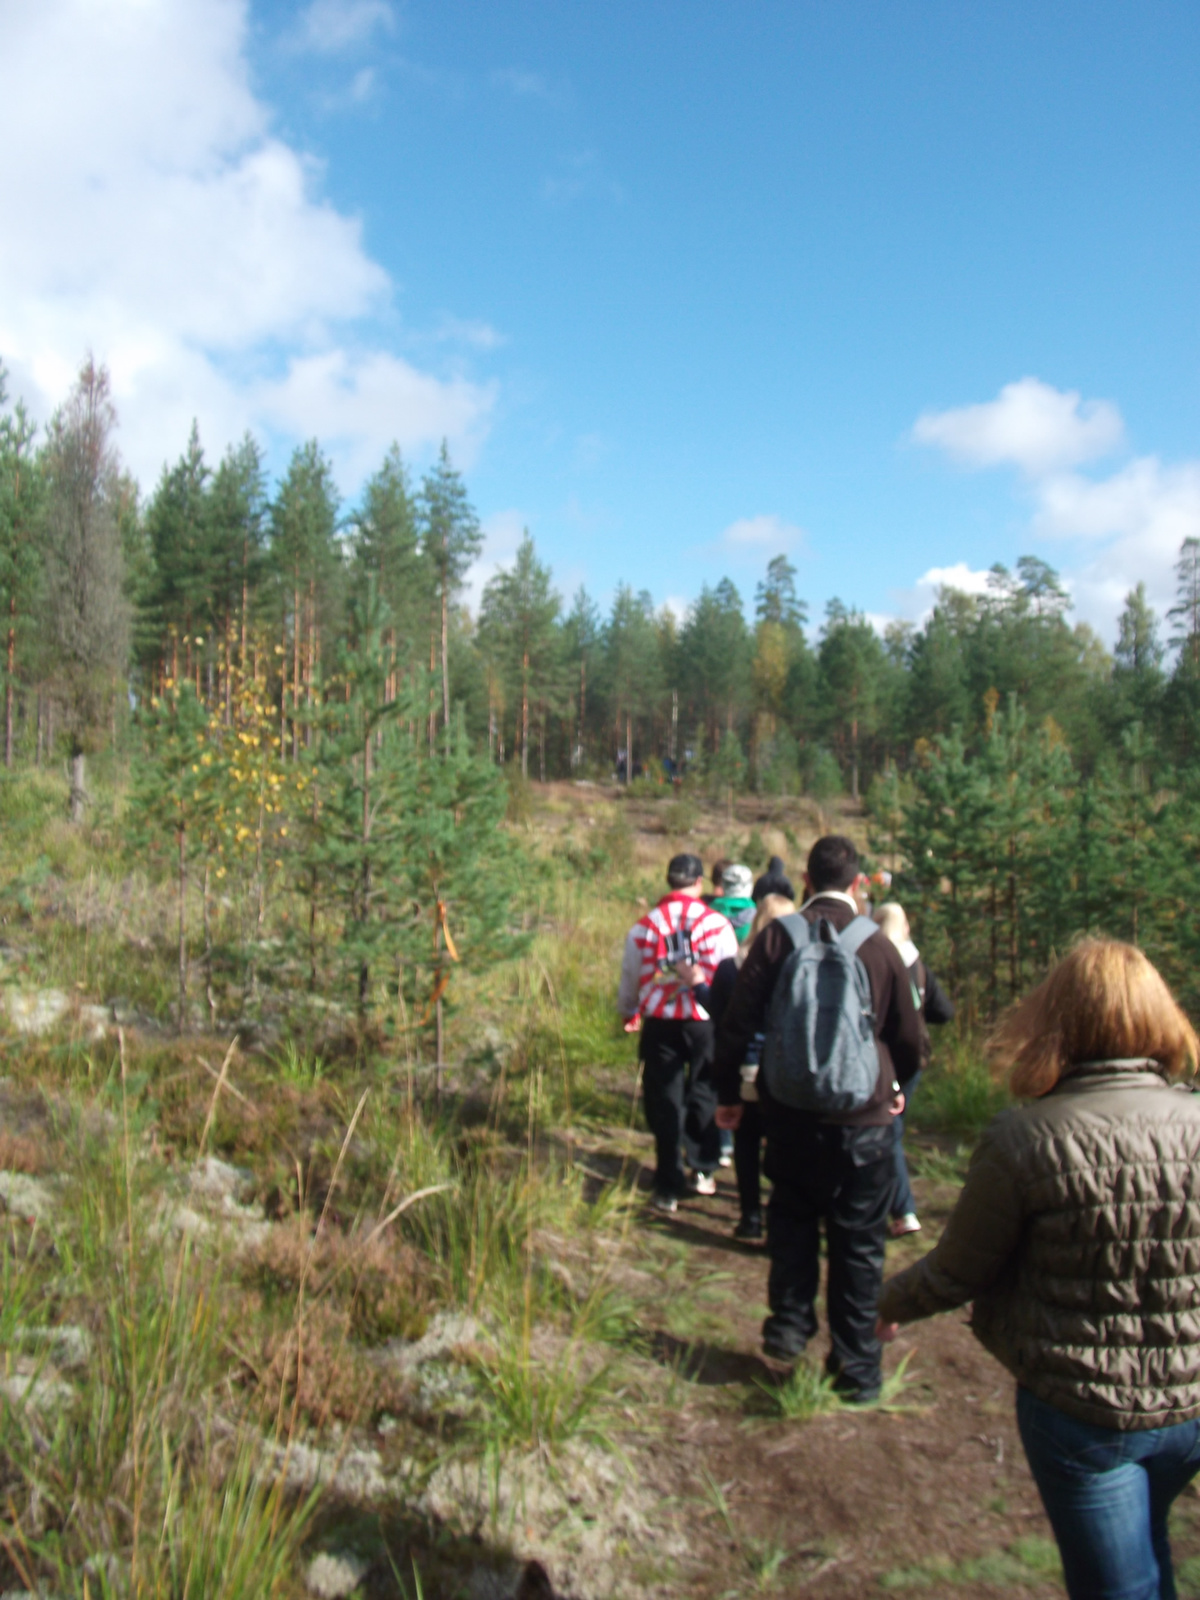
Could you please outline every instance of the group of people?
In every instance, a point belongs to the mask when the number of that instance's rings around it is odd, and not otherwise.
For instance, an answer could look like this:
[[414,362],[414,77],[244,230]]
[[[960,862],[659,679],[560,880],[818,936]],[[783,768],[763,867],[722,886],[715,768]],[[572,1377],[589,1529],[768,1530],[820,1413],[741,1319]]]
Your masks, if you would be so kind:
[[870,914],[869,885],[850,839],[826,835],[809,852],[801,904],[778,858],[757,881],[740,864],[718,863],[711,895],[695,855],[676,855],[668,866],[668,894],[633,927],[626,942],[618,1001],[629,1028],[639,1027],[645,1114],[657,1148],[652,1206],[669,1215],[685,1194],[713,1194],[724,1134],[731,1134],[741,1208],[738,1237],[761,1239],[760,1163],[772,1186],[765,1227],[769,1270],[763,1353],[782,1362],[797,1359],[816,1334],[821,1230],[827,1249],[828,1374],[847,1403],[869,1403],[881,1392],[883,1347],[905,1323],[973,1301],[972,1331],[1017,1379],[1017,1422],[1026,1453],[1061,1552],[1070,1600],[1175,1600],[1166,1518],[1173,1500],[1200,1468],[1200,1099],[1170,1081],[1200,1066],[1200,1041],[1160,975],[1137,948],[1097,937],[1082,940],[995,1029],[987,1049],[1023,1105],[999,1115],[978,1141],[960,1199],[935,1248],[884,1284],[886,1238],[921,1228],[903,1154],[903,1115],[929,1054],[928,1024],[951,1020],[954,1008],[915,948],[903,909],[889,901]]

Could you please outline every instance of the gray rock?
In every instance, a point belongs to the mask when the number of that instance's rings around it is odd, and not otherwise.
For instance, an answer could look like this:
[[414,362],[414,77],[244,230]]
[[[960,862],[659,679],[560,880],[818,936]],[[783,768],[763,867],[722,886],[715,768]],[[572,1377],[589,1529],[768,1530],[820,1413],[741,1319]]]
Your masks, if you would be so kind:
[[5,1004],[10,1024],[20,1034],[30,1037],[39,1037],[50,1032],[61,1024],[74,1023],[88,1040],[95,1041],[103,1038],[113,1021],[108,1008],[92,1004],[73,1006],[71,997],[65,991],[55,988],[24,990],[14,988],[7,991]]
[[246,1169],[239,1168],[210,1155],[193,1167],[189,1175],[189,1185],[194,1195],[211,1202],[222,1203],[228,1200],[235,1202],[243,1200],[253,1184],[253,1174]]
[[87,1330],[76,1325],[64,1324],[56,1326],[21,1326],[16,1331],[16,1338],[21,1344],[47,1349],[55,1367],[64,1370],[85,1368],[92,1355],[93,1342]]
[[53,1189],[48,1183],[23,1173],[0,1170],[0,1197],[10,1212],[30,1220],[47,1221],[53,1216],[56,1205],[56,1197]]
[[391,1340],[380,1352],[381,1359],[401,1372],[413,1372],[424,1364],[442,1359],[458,1348],[478,1341],[484,1331],[476,1319],[466,1314],[450,1312],[440,1312],[432,1318],[423,1337],[417,1341]]
[[317,1555],[309,1564],[305,1577],[306,1588],[322,1600],[339,1600],[353,1593],[360,1585],[368,1570],[367,1564],[351,1553],[322,1553]]
[[0,1379],[0,1391],[11,1403],[27,1405],[42,1413],[52,1411],[68,1403],[73,1397],[74,1392],[69,1384],[57,1379],[18,1373]]

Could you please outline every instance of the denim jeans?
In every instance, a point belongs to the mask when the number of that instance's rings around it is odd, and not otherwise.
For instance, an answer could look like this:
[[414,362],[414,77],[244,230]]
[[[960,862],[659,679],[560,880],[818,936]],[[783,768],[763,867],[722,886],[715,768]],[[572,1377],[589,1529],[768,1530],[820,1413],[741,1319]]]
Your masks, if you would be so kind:
[[918,1071],[904,1086],[906,1104],[905,1111],[893,1119],[895,1158],[895,1189],[890,1208],[890,1215],[895,1219],[916,1213],[916,1203],[911,1184],[903,1143],[905,1128],[905,1116],[911,1107],[912,1099],[922,1074]]
[[1155,1429],[1121,1431],[1081,1422],[1018,1387],[1017,1419],[1022,1441],[1063,1560],[1067,1592],[1072,1600],[1177,1600],[1167,1534],[1167,1517],[1172,1502],[1200,1468],[1200,1422],[1192,1421]]

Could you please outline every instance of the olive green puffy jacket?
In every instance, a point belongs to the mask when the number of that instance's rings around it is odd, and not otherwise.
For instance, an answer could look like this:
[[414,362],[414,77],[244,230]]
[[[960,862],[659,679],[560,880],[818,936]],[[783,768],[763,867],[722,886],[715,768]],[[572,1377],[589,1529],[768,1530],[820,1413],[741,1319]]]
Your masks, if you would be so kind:
[[1200,1095],[1175,1089],[1144,1064],[1097,1063],[1077,1068],[1046,1098],[996,1117],[979,1139],[958,1204],[936,1249],[884,1285],[879,1308],[883,1321],[906,1322],[974,1300],[972,1330],[988,1350],[1040,1399],[1088,1423],[1120,1429],[1145,1429],[1200,1416]]

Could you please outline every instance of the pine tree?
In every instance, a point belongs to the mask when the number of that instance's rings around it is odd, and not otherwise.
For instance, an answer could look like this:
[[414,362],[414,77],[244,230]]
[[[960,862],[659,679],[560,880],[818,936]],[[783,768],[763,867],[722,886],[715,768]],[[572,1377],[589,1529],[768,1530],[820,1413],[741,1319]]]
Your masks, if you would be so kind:
[[[14,705],[18,660],[18,634],[28,634],[42,573],[42,562],[37,539],[43,483],[32,448],[35,430],[22,403],[18,402],[12,410],[0,413],[0,613],[6,618],[4,664],[5,698],[4,764],[11,769],[14,758]],[[0,407],[6,405],[5,371],[0,363]]]
[[522,777],[528,779],[531,706],[539,713],[544,738],[545,707],[554,699],[559,656],[556,627],[561,601],[552,588],[549,569],[537,560],[534,544],[526,531],[512,567],[495,575],[484,589],[479,622],[479,645],[509,689],[510,701],[517,710],[517,731],[521,752]]
[[[430,674],[436,670],[435,651],[439,637],[443,725],[449,742],[451,694],[448,645],[450,608],[469,567],[482,550],[483,534],[462,478],[451,463],[447,445],[444,440],[437,463],[424,477],[417,506],[423,551],[434,575],[436,611],[431,618]],[[434,717],[430,711],[430,744],[433,740]]]
[[71,747],[71,820],[81,822],[87,800],[84,769],[87,742],[111,710],[127,660],[129,617],[125,592],[120,524],[125,490],[113,438],[116,422],[107,371],[87,360],[69,399],[52,419],[42,457],[46,481],[44,508],[46,633],[57,663],[56,679],[67,709]]
[[187,678],[200,694],[200,657],[196,652],[197,629],[209,627],[211,593],[208,560],[208,488],[210,472],[203,455],[197,424],[193,422],[187,448],[174,467],[165,468],[147,510],[145,519],[153,575],[145,599],[150,635],[165,650],[158,677],[174,682]]
[[302,724],[311,725],[315,680],[319,670],[324,621],[337,615],[340,600],[341,554],[337,539],[339,501],[331,465],[316,440],[311,440],[294,452],[270,511],[270,549],[277,585],[283,676],[281,691],[281,724],[290,725],[293,760],[298,754]]

